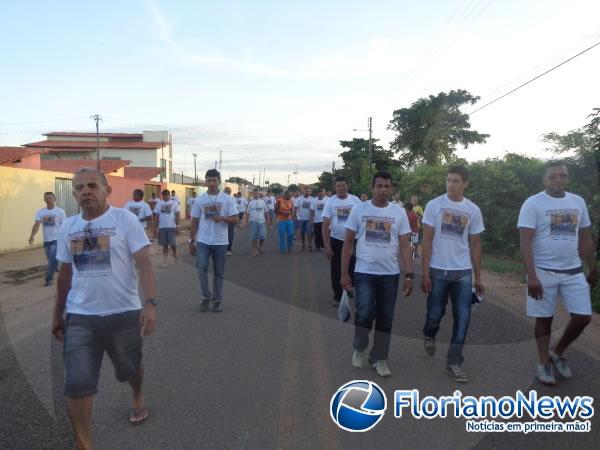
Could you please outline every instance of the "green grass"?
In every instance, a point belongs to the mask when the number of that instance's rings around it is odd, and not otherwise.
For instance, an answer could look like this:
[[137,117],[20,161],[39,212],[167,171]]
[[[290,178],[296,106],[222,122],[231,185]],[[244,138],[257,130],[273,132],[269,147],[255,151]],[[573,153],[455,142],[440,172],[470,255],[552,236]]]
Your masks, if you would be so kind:
[[509,274],[522,275],[524,271],[522,261],[500,256],[488,255],[483,254],[482,266],[483,270],[490,272],[504,274]]

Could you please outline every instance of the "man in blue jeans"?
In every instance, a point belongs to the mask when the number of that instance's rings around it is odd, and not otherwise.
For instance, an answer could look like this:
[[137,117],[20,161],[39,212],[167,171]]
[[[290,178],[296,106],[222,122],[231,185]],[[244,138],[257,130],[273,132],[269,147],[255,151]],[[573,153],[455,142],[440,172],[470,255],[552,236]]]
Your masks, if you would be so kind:
[[[399,258],[405,273],[403,292],[404,297],[411,295],[413,284],[412,259],[410,239],[410,227],[405,210],[388,202],[393,189],[391,175],[386,172],[377,172],[372,179],[373,200],[361,203],[353,207],[345,225],[346,233],[342,251],[342,267],[341,286],[348,291],[352,290],[353,285],[349,270],[351,257],[356,239],[356,262],[354,278],[355,289],[354,294],[356,309],[352,364],[357,368],[373,367],[379,376],[386,377],[392,375],[387,363],[390,345],[390,337],[398,289],[400,269]],[[375,321],[374,343],[368,356],[366,351],[369,344],[369,334],[373,326]]]
[[51,286],[53,281],[54,275],[58,268],[57,253],[57,245],[58,231],[62,223],[66,221],[66,215],[64,210],[55,205],[55,195],[51,192],[44,193],[44,200],[46,204],[46,208],[38,210],[35,217],[35,221],[30,234],[29,244],[32,245],[35,237],[41,225],[43,229],[44,250],[48,263],[45,279],[45,287]]
[[462,165],[449,168],[446,180],[447,193],[432,200],[427,205],[423,216],[424,236],[422,250],[422,289],[428,295],[426,321],[423,329],[425,352],[432,357],[436,349],[435,337],[438,331],[449,297],[452,303],[453,329],[446,362],[447,370],[457,382],[468,382],[468,377],[463,368],[463,349],[470,320],[473,284],[478,295],[483,295],[484,289],[481,279],[481,246],[480,235],[485,229],[480,209],[475,204],[464,197],[464,192],[469,183],[469,173]]
[[276,203],[275,210],[277,217],[279,236],[279,243],[280,253],[291,253],[293,244],[294,234],[294,227],[292,219],[293,215],[293,201],[291,197],[291,193],[289,191],[285,191],[282,197],[278,198]]
[[[227,248],[229,242],[228,233],[228,224],[236,225],[239,221],[238,211],[236,203],[231,196],[219,191],[220,173],[215,169],[211,169],[206,172],[205,179],[207,190],[203,195],[197,198],[192,210],[192,219],[189,244],[191,254],[197,256],[197,267],[202,293],[201,312],[208,312],[212,300],[214,312],[222,312],[224,274]],[[213,261],[213,289],[211,294],[208,279],[208,268],[211,256]]]

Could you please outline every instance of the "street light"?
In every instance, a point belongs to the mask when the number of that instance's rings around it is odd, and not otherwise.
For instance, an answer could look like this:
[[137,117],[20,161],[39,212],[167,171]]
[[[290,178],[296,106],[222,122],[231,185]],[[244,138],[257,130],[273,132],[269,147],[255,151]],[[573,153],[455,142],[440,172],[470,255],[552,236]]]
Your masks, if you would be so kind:
[[194,159],[194,186],[197,186],[197,168],[196,163],[197,155],[196,153],[192,153],[192,155]]

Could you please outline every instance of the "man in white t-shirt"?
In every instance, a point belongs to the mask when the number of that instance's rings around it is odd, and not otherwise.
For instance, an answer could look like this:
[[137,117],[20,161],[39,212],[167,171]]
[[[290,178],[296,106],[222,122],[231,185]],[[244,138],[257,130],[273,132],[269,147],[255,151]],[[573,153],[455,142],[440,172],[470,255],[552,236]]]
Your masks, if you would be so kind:
[[244,219],[244,215],[246,214],[247,207],[247,203],[248,203],[246,199],[242,194],[241,192],[238,192],[236,198],[236,203],[239,217],[238,226],[241,227]]
[[[380,376],[385,377],[392,375],[387,363],[390,344],[390,337],[398,289],[401,259],[405,276],[403,284],[403,293],[405,297],[411,295],[414,277],[410,241],[410,228],[405,211],[388,201],[393,188],[391,176],[388,172],[377,172],[373,177],[372,183],[373,199],[353,207],[345,224],[346,233],[342,253],[341,286],[350,292],[354,284],[355,314],[355,327],[352,363],[355,368],[373,367]],[[351,256],[356,242],[356,267],[353,281],[349,272]],[[369,334],[373,326],[373,321],[375,326],[374,342],[369,355],[365,351],[369,345]]]
[[313,225],[312,223],[314,210],[313,206],[314,200],[309,194],[309,186],[304,186],[302,190],[302,195],[295,200],[294,207],[294,213],[297,219],[298,226],[300,231],[300,236],[302,244],[302,250],[305,251],[307,247],[312,253],[312,239]]
[[176,202],[180,207],[181,203],[179,199],[176,194],[176,192],[177,191],[173,190],[171,192],[171,200],[175,202]]
[[186,217],[188,220],[191,216],[191,211],[194,203],[197,197],[197,195],[196,191],[192,191],[191,196],[187,199],[186,204],[187,209],[186,210]]
[[152,212],[148,203],[144,202],[144,191],[140,189],[135,189],[132,196],[133,200],[128,201],[123,208],[133,213],[138,218],[144,229],[146,229],[146,224],[152,222]]
[[[590,292],[597,283],[598,273],[595,259],[590,216],[585,201],[579,196],[566,191],[569,179],[567,167],[562,163],[553,163],[547,165],[543,179],[545,190],[528,198],[523,204],[519,215],[518,226],[520,233],[521,249],[527,274],[528,293],[527,300],[527,315],[536,319],[535,332],[539,361],[537,372],[538,381],[551,386],[556,383],[553,367],[562,378],[572,378],[572,372],[563,354],[590,322],[592,313]],[[551,327],[559,296],[571,319],[554,349],[550,351]],[[583,272],[581,259],[585,260],[589,273],[587,279]]]
[[248,205],[246,219],[246,226],[250,225],[250,239],[252,243],[252,255],[253,257],[264,252],[262,248],[267,232],[267,224],[270,226],[269,208],[264,200],[260,198],[258,189],[253,192],[253,198]]
[[[238,210],[235,202],[230,195],[219,191],[220,173],[215,169],[211,169],[206,172],[205,179],[207,191],[196,200],[192,212],[192,220],[190,230],[190,253],[197,256],[197,266],[202,293],[201,312],[208,312],[212,300],[214,312],[222,312],[224,270],[225,272],[226,251],[228,244],[228,224],[236,225],[239,221]],[[211,256],[213,261],[213,288],[211,293],[208,280],[208,269]]]
[[[235,233],[235,229],[236,225],[232,223],[228,223],[228,237],[227,256],[232,256],[232,246],[234,241]],[[232,197],[232,198],[236,203],[236,210],[237,208],[237,196],[235,195],[232,196],[232,191],[230,187],[225,187],[223,191],[226,194]]]
[[[148,238],[139,221],[127,210],[108,206],[107,199],[111,192],[106,176],[95,169],[86,168],[78,171],[73,178],[73,192],[82,212],[66,220],[59,230],[57,258],[61,263],[57,284],[57,295],[52,324],[52,333],[64,346],[65,395],[68,401],[68,408],[75,435],[76,448],[92,448],[91,435],[91,418],[93,397],[96,393],[103,356],[106,351],[113,364],[117,380],[131,384],[133,395],[133,408],[129,417],[130,424],[139,424],[149,417],[142,393],[144,371],[142,365],[142,338],[153,332],[156,322],[155,280],[150,257]],[[144,300],[143,307],[140,301],[141,294]]]
[[422,289],[428,295],[426,320],[423,328],[425,352],[432,357],[436,349],[435,337],[438,332],[448,299],[452,301],[453,321],[453,330],[446,361],[447,371],[459,382],[468,382],[468,377],[462,365],[464,361],[463,350],[469,326],[474,285],[477,296],[483,296],[484,289],[481,279],[481,259],[482,255],[480,235],[484,230],[483,218],[479,207],[464,197],[464,192],[469,184],[469,172],[463,165],[449,168],[446,180],[447,193],[432,200],[427,204],[423,217],[424,235],[422,254]]
[[[338,176],[335,180],[335,185],[336,195],[331,197],[326,201],[323,212],[322,234],[325,251],[325,255],[330,261],[331,282],[333,291],[333,306],[338,306],[343,293],[343,289],[340,284],[341,274],[342,249],[346,233],[345,226],[347,220],[353,207],[361,203],[357,197],[348,193],[349,186],[346,178],[342,176]],[[349,273],[352,278],[354,275],[355,256],[352,255],[349,264]]]
[[324,190],[320,190],[314,200],[312,205],[313,211],[314,237],[315,235],[315,250],[318,252],[324,250],[323,235],[322,231],[323,215],[325,204],[327,200]]
[[162,191],[162,200],[157,202],[154,213],[155,217],[155,227],[154,236],[158,236],[158,243],[163,249],[163,261],[161,267],[165,268],[167,263],[168,251],[170,245],[175,262],[177,262],[177,244],[176,237],[179,233],[180,215],[179,203],[171,199],[169,191],[166,189]]
[[269,190],[264,198],[265,203],[266,203],[269,210],[269,214],[270,218],[271,227],[272,229],[275,223],[275,209],[276,199]]
[[361,202],[367,202],[369,200],[368,195],[369,194],[364,193],[362,194],[361,194],[360,198]]
[[55,196],[53,192],[46,192],[44,195],[44,200],[46,204],[46,208],[39,209],[36,213],[34,224],[32,228],[28,244],[32,245],[36,235],[41,225],[43,230],[44,249],[48,263],[46,273],[44,286],[47,287],[52,285],[54,274],[57,270],[58,266],[58,262],[56,257],[57,251],[57,238],[59,229],[61,225],[66,219],[66,215],[63,209],[55,206]]

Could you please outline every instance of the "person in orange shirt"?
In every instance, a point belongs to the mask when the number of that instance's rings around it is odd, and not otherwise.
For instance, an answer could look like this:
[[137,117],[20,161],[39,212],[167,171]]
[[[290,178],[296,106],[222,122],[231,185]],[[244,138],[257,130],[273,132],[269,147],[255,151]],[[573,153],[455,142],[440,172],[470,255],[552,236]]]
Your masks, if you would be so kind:
[[293,203],[291,199],[291,195],[289,191],[285,191],[282,197],[278,198],[275,209],[277,215],[279,238],[279,247],[281,253],[291,253],[294,235],[294,225],[292,220],[293,210]]

